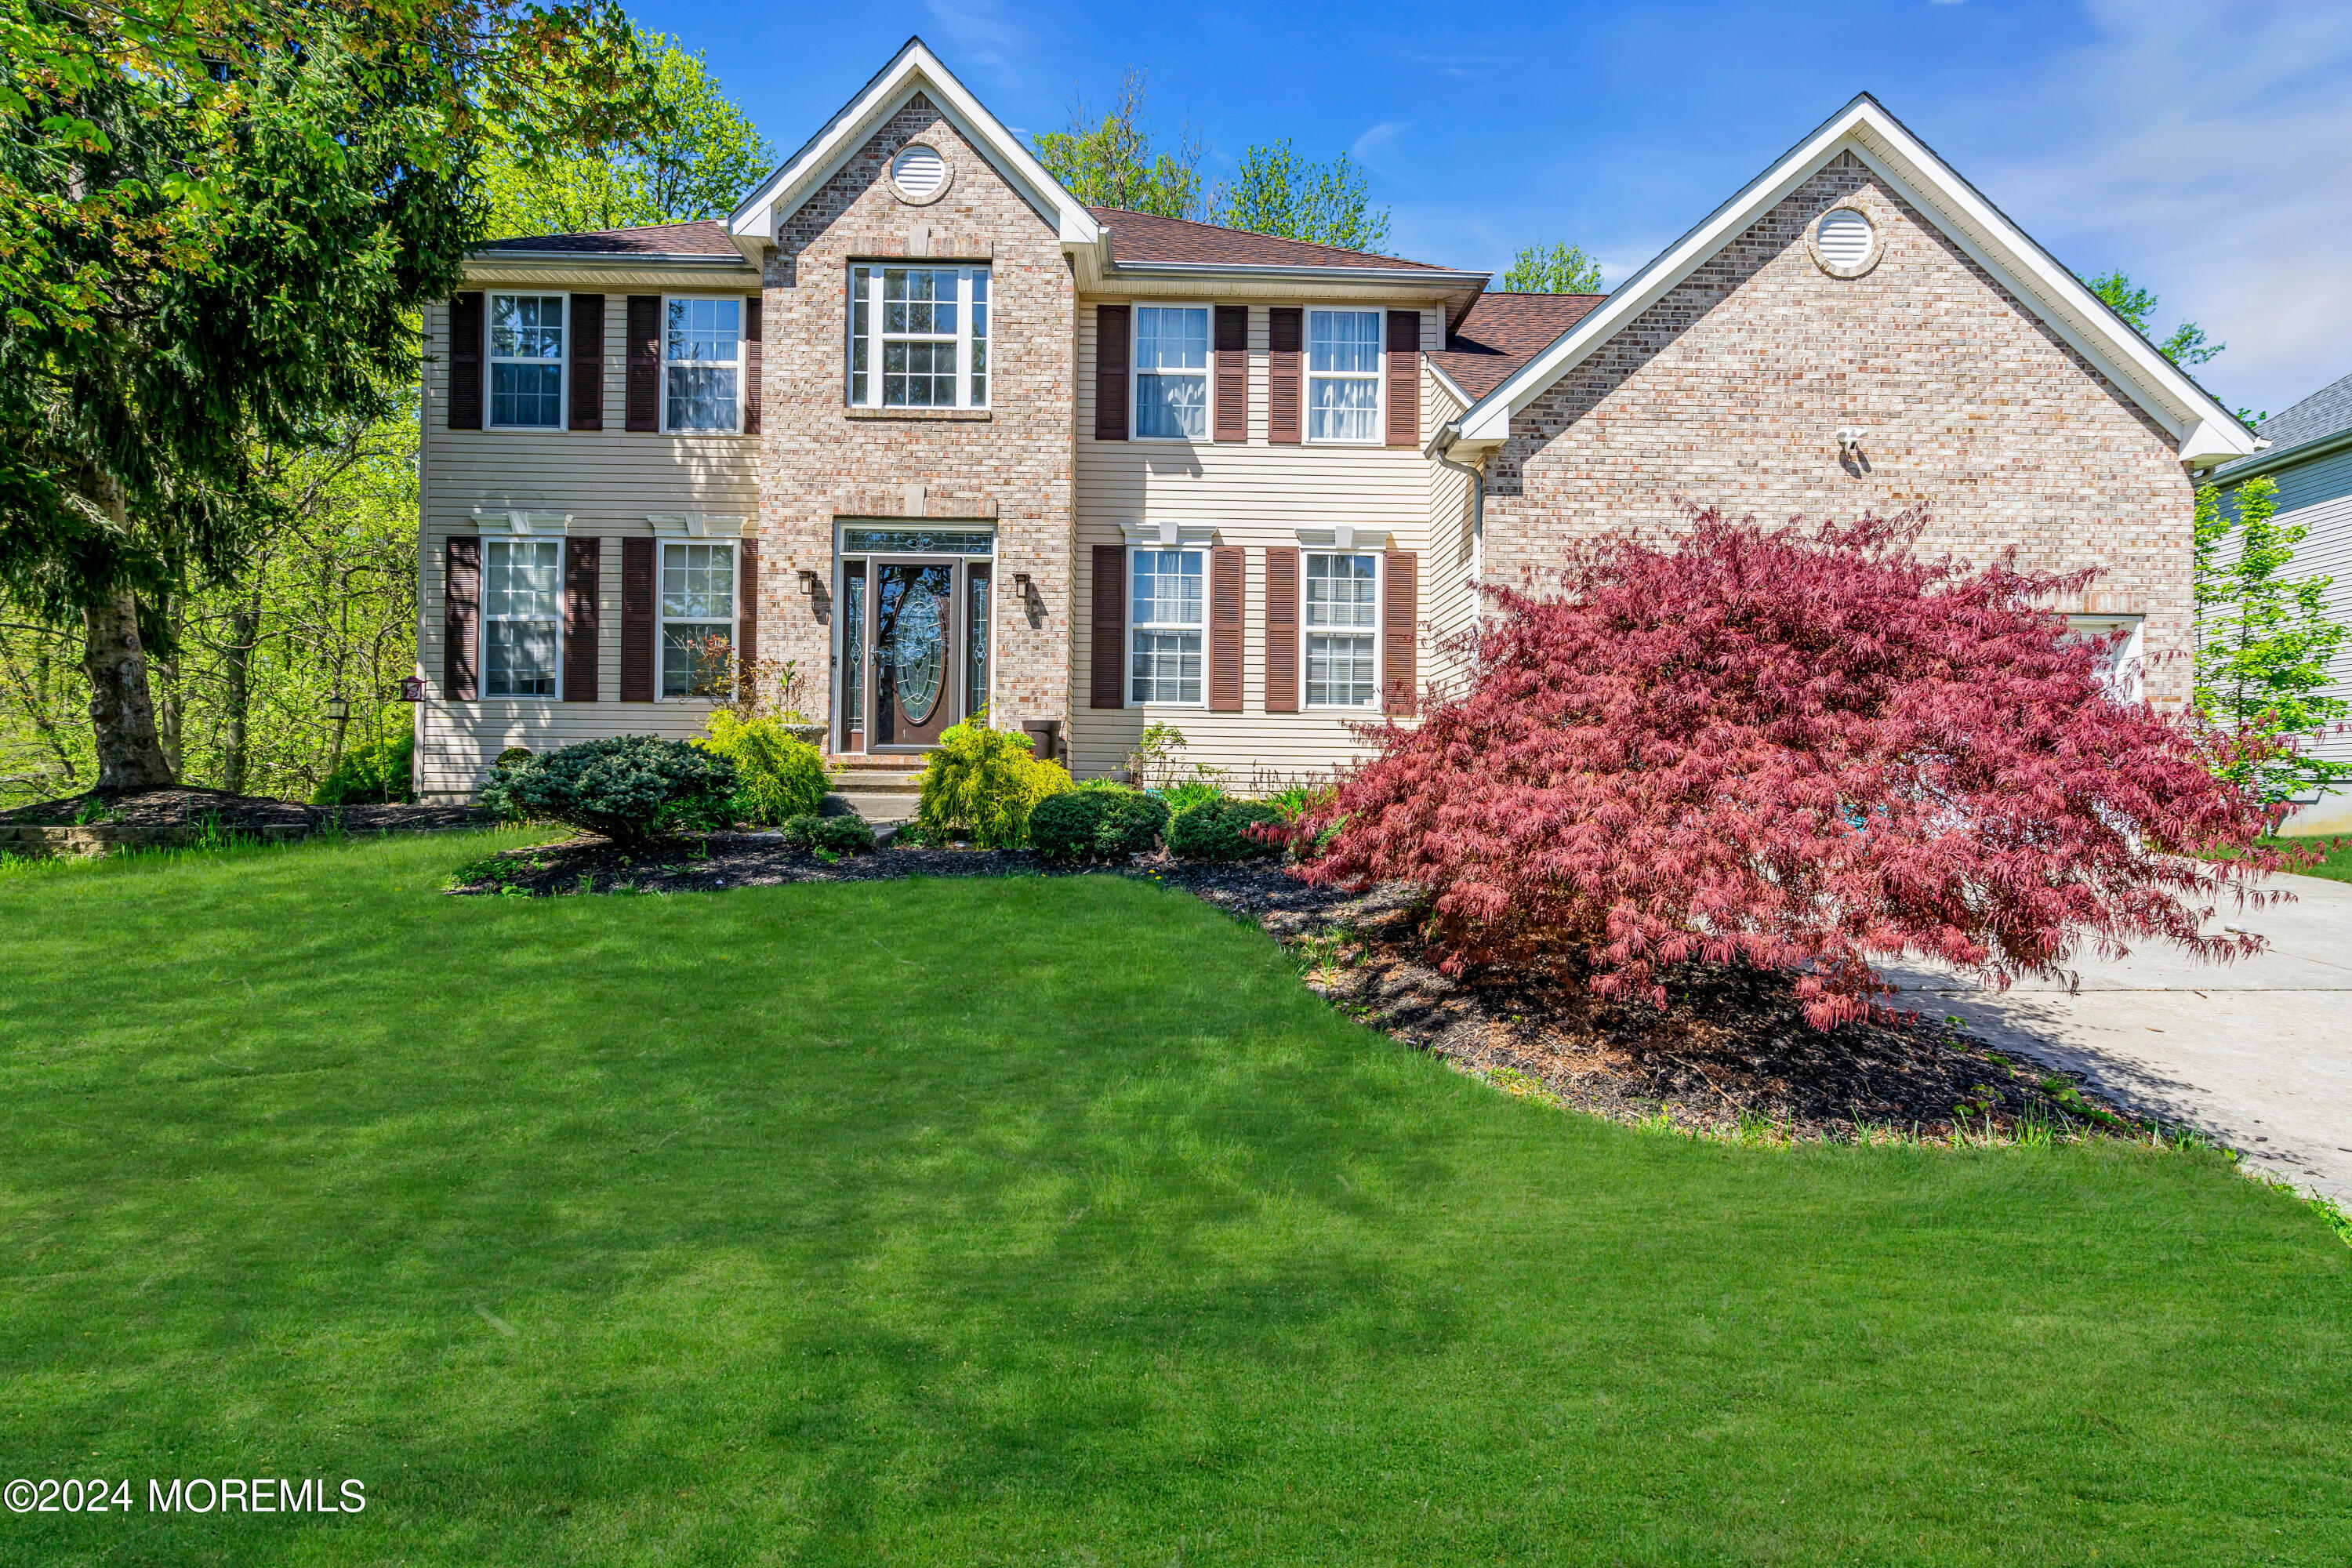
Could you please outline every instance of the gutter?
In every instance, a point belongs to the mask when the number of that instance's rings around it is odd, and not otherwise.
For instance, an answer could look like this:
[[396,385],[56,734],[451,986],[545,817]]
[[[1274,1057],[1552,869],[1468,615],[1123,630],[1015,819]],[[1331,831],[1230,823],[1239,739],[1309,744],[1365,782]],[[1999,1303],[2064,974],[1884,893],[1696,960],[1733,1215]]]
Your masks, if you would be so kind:
[[[1424,453],[1444,467],[1466,475],[1470,479],[1473,505],[1473,537],[1471,574],[1474,592],[1483,584],[1483,522],[1484,480],[1483,468],[1452,458],[1449,454],[1461,437],[1459,422],[1450,422],[1440,428],[1424,449]],[[1483,622],[1483,602],[1479,602],[1475,613],[1476,618]]]
[[2292,446],[2261,452],[2208,470],[2202,475],[2203,482],[2220,485],[2231,484],[2292,467],[2306,460],[2327,456],[2352,447],[2352,426]]
[[488,247],[467,252],[470,261],[543,266],[629,267],[634,266],[692,267],[721,271],[756,270],[742,256],[702,253],[593,252],[540,249],[504,249]]
[[1470,289],[1482,291],[1491,274],[1423,268],[1378,268],[1295,266],[1261,264],[1116,260],[1103,270],[1106,279],[1121,276],[1218,279],[1262,279],[1276,281],[1329,284],[1355,282],[1390,286],[1418,286],[1444,289]]

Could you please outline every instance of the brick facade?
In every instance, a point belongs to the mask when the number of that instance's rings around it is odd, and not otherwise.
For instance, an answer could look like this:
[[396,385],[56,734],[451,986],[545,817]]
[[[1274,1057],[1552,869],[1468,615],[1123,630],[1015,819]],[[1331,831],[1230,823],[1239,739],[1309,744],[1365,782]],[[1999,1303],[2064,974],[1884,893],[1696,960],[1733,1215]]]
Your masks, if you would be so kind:
[[[1842,153],[1521,413],[1490,465],[1486,569],[1503,583],[1558,566],[1566,543],[1619,529],[1657,536],[1681,526],[1685,499],[1769,521],[1924,510],[1931,519],[1919,549],[1981,563],[2013,547],[2025,569],[2101,569],[2077,610],[2144,615],[2147,695],[2166,706],[2186,700],[2191,616],[2190,488],[2166,432],[1975,262],[1849,155]],[[1878,260],[1861,277],[1833,277],[1814,260],[1805,232],[1815,216],[1842,202],[1862,207],[1882,237]],[[1843,460],[1833,432],[1850,425],[1864,429],[1858,459]]]
[[[762,655],[799,660],[811,719],[832,713],[838,673],[832,663],[834,534],[836,519],[992,519],[997,533],[992,722],[1003,728],[1034,719],[1066,719],[1069,704],[1076,289],[1053,223],[1010,187],[926,97],[919,93],[784,223],[765,267],[760,515]],[[851,261],[887,256],[991,264],[991,407],[985,411],[849,410],[845,405],[847,275]],[[946,193],[925,204],[904,201],[887,177],[889,158],[916,138],[939,150],[953,171]],[[816,574],[818,594],[802,593],[800,571]]]

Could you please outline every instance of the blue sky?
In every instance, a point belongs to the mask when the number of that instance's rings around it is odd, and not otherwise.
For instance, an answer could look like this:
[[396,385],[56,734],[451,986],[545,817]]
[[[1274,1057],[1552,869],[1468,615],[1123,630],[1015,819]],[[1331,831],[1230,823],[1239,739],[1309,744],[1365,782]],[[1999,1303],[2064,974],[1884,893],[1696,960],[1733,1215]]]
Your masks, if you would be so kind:
[[798,145],[911,35],[921,35],[998,116],[1023,132],[1065,127],[1074,98],[1106,103],[1129,65],[1145,71],[1153,129],[1197,132],[1213,184],[1247,145],[1287,134],[1313,156],[1351,149],[1392,216],[1391,248],[1415,258],[1501,270],[1520,244],[1566,239],[1599,255],[1613,285],[1861,90],[1867,89],[2067,264],[2088,273],[2119,265],[2159,294],[2158,331],[2190,317],[2230,348],[2199,374],[2226,404],[2276,411],[2352,370],[2352,5],[2106,0],[2075,5],[1992,0],[1816,0],[1810,5],[1428,5],[1383,3],[1124,5],[1118,0],[890,0],[815,8],[640,0],[632,13],[698,47],[781,153]]

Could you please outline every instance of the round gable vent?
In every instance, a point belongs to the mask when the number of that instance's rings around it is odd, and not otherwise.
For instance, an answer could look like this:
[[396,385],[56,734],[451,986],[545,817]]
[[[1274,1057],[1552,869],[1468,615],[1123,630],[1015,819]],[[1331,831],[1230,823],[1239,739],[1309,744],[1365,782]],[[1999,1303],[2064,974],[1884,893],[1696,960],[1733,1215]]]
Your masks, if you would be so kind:
[[1878,236],[1866,215],[1847,206],[1825,212],[1816,224],[1813,235],[1815,250],[1824,268],[1836,275],[1852,276],[1866,268],[1874,256]]
[[919,204],[933,200],[944,191],[949,180],[949,168],[941,153],[928,145],[914,144],[904,149],[893,159],[890,168],[891,180],[900,195],[910,202]]

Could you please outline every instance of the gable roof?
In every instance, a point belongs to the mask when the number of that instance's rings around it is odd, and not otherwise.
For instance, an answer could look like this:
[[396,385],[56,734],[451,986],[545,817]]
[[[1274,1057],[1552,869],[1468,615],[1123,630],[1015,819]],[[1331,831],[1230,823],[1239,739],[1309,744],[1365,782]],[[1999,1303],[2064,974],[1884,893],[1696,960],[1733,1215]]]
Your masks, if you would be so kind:
[[2205,465],[2252,452],[2255,438],[2238,421],[1866,93],[1860,95],[1619,288],[1605,301],[1487,393],[1457,421],[1461,440],[1489,449],[1508,438],[1511,417],[1644,311],[1822,167],[1848,152],[1993,276],[2172,436],[2183,461]]
[[1066,244],[1092,244],[1101,233],[1094,216],[1053,179],[1025,146],[947,69],[919,37],[911,38],[848,103],[743,201],[727,221],[728,233],[745,256],[756,260],[759,247],[773,242],[777,216],[789,216],[859,150],[879,126],[919,93],[923,93],[1015,190],[1055,225]]
[[1433,264],[1118,208],[1096,206],[1088,209],[1108,233],[1113,265],[1165,263],[1257,267],[1449,270]]
[[1606,295],[1506,292],[1481,293],[1448,337],[1445,348],[1426,357],[1471,399],[1482,398],[1605,300]]
[[2298,446],[2352,429],[2352,374],[2348,374],[2257,426],[2257,433],[2273,443],[2274,449]]
[[545,252],[631,256],[715,256],[739,260],[740,254],[724,224],[714,219],[630,228],[495,240],[477,248],[480,252]]

